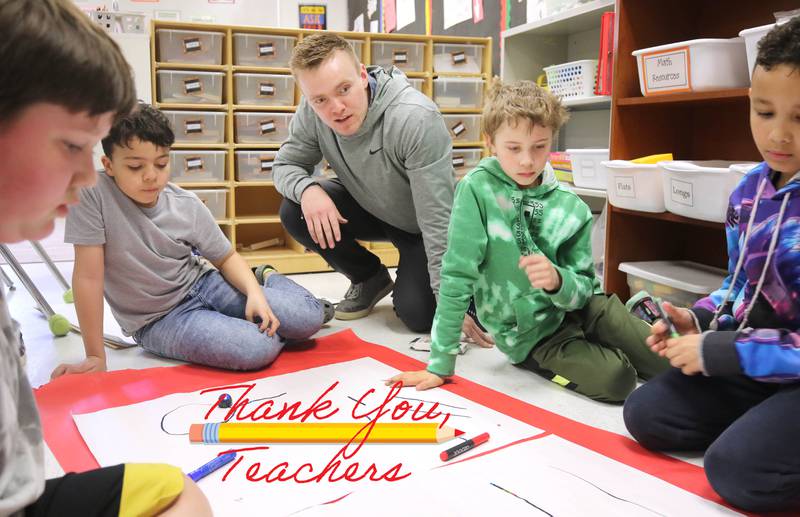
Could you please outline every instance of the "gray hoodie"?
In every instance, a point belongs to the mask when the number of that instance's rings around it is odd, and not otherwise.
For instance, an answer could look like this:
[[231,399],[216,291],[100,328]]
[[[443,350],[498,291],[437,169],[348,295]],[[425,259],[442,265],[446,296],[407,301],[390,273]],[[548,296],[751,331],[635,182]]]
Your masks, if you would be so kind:
[[20,359],[20,349],[17,331],[9,315],[3,295],[2,288],[0,286],[0,516],[21,515],[23,508],[36,500],[44,490],[44,454],[42,433],[34,397],[25,372]]
[[302,100],[290,125],[290,136],[278,151],[274,164],[274,179],[277,190],[285,197],[299,204],[303,190],[318,181],[312,175],[315,166],[324,156],[348,191],[361,206],[380,220],[410,233],[422,234],[427,257],[432,290],[438,295],[441,260],[446,247],[449,218],[453,199],[454,185],[450,137],[442,117],[434,103],[408,83],[403,73],[394,67],[389,73],[378,67],[368,67],[368,74],[377,81],[364,123],[355,135],[339,136],[317,116],[306,100]]

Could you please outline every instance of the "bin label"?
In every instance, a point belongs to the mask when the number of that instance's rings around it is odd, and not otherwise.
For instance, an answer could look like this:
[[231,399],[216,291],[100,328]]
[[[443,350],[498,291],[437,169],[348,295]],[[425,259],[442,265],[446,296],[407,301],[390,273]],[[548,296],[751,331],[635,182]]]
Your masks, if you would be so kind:
[[642,63],[642,75],[644,79],[644,87],[646,95],[673,93],[691,91],[690,63],[689,46],[663,51],[659,51],[647,53],[640,56]]

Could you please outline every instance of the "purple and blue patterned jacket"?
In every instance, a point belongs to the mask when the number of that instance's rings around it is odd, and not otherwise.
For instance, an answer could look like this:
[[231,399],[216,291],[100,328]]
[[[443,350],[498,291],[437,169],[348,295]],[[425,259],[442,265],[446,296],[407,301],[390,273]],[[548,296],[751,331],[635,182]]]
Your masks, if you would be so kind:
[[727,245],[729,258],[728,273],[720,289],[698,301],[692,309],[703,332],[702,357],[705,374],[713,376],[743,374],[760,381],[775,382],[800,382],[800,182],[797,176],[780,189],[775,189],[774,182],[779,173],[772,171],[766,163],[761,163],[744,177],[730,197],[726,226]]

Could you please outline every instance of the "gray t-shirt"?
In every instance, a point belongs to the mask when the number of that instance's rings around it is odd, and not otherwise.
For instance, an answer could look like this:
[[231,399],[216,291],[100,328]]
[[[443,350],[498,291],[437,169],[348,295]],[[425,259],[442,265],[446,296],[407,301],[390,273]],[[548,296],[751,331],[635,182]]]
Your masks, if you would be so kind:
[[42,432],[34,397],[25,372],[20,360],[20,348],[17,331],[9,315],[3,294],[3,288],[0,286],[0,516],[15,515],[38,498],[44,489],[44,456]]
[[209,211],[196,195],[170,183],[159,196],[156,206],[150,208],[139,206],[119,189],[112,177],[100,172],[96,186],[81,191],[79,205],[71,208],[66,221],[65,242],[80,245],[104,245],[104,293],[113,314],[124,332],[129,335],[172,310],[186,295],[193,284],[211,268],[193,253],[193,249],[213,263],[224,258],[231,251],[231,245]]

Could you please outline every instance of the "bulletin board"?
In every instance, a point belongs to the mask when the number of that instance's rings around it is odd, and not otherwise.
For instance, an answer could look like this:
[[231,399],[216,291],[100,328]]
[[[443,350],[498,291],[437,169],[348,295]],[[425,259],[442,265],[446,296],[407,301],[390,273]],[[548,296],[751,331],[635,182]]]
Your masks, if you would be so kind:
[[[426,35],[426,4],[430,2],[431,30],[431,35],[441,35],[471,37],[491,37],[493,41],[493,54],[492,59],[494,75],[499,75],[500,61],[501,32],[505,27],[509,28],[526,23],[527,9],[527,0],[473,0],[483,2],[483,19],[476,24],[471,18],[444,29],[445,22],[444,15],[448,0],[414,0],[415,6],[416,18],[414,22],[400,29],[397,33]],[[378,2],[378,8],[370,18],[369,13],[369,0],[348,0],[349,23],[348,30],[353,30],[353,24],[357,17],[362,16],[364,21],[365,31],[369,31],[369,20],[379,19],[382,14],[382,2],[396,0],[384,0]]]

